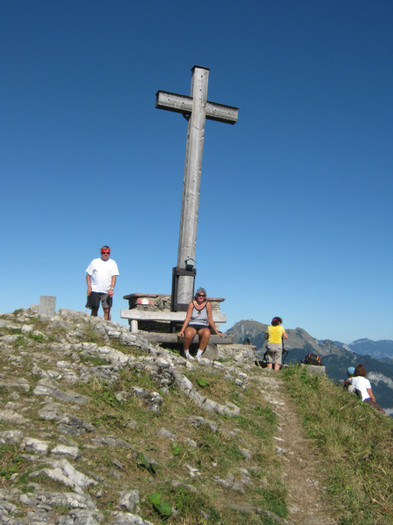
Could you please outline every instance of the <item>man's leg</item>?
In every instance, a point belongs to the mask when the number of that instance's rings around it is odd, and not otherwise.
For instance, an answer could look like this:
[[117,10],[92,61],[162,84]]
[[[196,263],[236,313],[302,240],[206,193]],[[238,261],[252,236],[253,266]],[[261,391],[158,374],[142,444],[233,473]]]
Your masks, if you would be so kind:
[[89,302],[91,306],[91,316],[97,316],[98,314],[99,307],[100,303],[100,296],[99,294],[95,292],[91,292],[91,293],[89,297]]
[[104,313],[104,319],[108,321],[112,320],[111,319],[111,315],[110,312],[112,304],[112,299],[109,295],[105,294],[106,295],[102,295],[101,299],[102,301],[102,305]]

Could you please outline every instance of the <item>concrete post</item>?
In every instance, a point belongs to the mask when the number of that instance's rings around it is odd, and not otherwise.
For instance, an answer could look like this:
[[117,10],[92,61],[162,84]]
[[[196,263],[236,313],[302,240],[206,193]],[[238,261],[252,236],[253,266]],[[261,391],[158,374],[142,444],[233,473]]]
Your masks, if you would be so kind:
[[56,298],[55,296],[40,296],[40,299],[38,312],[40,316],[45,315],[51,317],[55,314]]

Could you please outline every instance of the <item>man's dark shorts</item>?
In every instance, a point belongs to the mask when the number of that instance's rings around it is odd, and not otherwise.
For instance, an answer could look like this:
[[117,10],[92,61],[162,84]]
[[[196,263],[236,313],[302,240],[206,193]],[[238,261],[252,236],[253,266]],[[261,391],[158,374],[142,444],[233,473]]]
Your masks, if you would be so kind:
[[104,309],[108,309],[112,307],[112,298],[108,294],[95,292],[91,292],[91,293],[87,298],[87,300],[86,307],[91,309],[94,308],[99,308],[101,302],[103,310]]

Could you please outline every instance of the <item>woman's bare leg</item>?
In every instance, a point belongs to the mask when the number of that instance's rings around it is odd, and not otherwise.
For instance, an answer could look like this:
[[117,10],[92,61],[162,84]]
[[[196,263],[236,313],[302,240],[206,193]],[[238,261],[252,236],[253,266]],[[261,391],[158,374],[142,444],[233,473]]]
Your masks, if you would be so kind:
[[203,351],[204,352],[209,342],[210,337],[211,333],[209,328],[204,328],[198,331],[199,341],[199,349]]
[[183,344],[184,352],[189,351],[190,346],[195,335],[197,333],[195,329],[189,326],[185,329]]

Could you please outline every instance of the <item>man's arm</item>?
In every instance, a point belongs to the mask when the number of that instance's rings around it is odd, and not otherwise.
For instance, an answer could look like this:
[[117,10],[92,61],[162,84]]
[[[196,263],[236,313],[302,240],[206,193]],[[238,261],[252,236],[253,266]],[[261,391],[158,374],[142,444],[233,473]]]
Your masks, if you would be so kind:
[[91,277],[87,272],[86,275],[87,290],[87,294],[88,296],[90,295],[92,290],[91,289]]
[[111,298],[114,294],[114,288],[116,284],[116,281],[117,277],[115,274],[111,279],[111,284],[110,288],[108,292],[108,294]]

